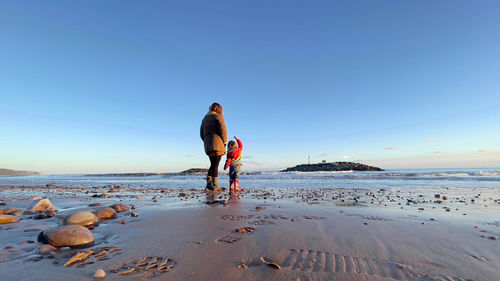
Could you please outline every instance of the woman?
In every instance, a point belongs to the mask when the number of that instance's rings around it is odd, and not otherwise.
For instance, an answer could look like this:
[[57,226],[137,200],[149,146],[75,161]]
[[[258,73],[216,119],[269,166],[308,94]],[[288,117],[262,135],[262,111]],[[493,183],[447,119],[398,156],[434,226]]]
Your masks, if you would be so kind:
[[227,143],[227,133],[225,123],[223,116],[223,110],[220,104],[214,103],[209,107],[209,111],[204,118],[201,125],[200,132],[201,139],[204,141],[204,149],[210,160],[210,167],[207,174],[207,184],[205,190],[207,192],[212,191],[217,192],[221,192],[222,190],[218,183],[218,168],[221,157],[225,154],[225,147]]

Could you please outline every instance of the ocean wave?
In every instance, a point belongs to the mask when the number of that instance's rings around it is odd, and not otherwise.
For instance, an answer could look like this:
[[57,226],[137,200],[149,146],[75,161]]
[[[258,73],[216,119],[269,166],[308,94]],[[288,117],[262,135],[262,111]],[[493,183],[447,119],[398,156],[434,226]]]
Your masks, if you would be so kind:
[[487,172],[481,171],[480,170],[479,175],[484,176],[499,176],[500,174],[500,172]]
[[433,177],[467,177],[471,175],[467,173],[437,173],[435,174],[422,174],[422,176]]

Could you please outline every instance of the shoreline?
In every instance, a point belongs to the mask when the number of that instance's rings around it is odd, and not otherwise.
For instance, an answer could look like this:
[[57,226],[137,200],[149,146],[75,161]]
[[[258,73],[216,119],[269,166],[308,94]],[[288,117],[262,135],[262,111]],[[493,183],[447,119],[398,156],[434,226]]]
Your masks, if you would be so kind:
[[[35,220],[28,215],[20,215],[21,222],[0,225],[0,269],[7,280],[36,280],[40,275],[52,280],[90,280],[98,268],[104,269],[107,275],[105,280],[279,280],[493,280],[500,276],[500,241],[491,239],[500,236],[500,189],[485,188],[353,189],[251,188],[241,194],[240,199],[225,196],[217,197],[214,204],[206,204],[208,198],[198,189],[191,188],[69,187],[9,187],[1,186],[0,197],[6,205],[0,208],[16,207],[24,210],[30,203],[33,196],[49,197],[61,216],[81,210],[93,210],[92,203],[102,203],[104,207],[118,202],[137,208],[120,214],[118,218],[104,221],[91,230],[96,240],[93,245],[85,249],[62,248],[48,256],[36,254],[42,245],[35,240],[41,230],[57,226],[62,221],[57,216],[42,220]],[[121,248],[107,259],[89,264],[64,267],[64,263],[77,252],[102,247]],[[172,266],[165,272],[150,271],[137,266],[134,273],[118,275],[121,271],[137,265],[137,260],[145,257],[158,258]],[[241,227],[249,227],[249,231],[242,233],[231,232]],[[279,264],[279,270],[262,262]],[[132,211],[138,213],[137,217],[129,216]],[[110,198],[92,196],[108,194]],[[443,203],[437,203],[436,193]],[[42,274],[33,277],[31,272]]]

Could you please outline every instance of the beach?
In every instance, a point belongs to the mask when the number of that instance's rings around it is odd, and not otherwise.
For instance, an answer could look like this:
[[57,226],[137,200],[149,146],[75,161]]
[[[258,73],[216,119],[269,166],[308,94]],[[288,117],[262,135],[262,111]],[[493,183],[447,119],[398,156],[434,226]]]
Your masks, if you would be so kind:
[[[50,186],[2,186],[0,190],[4,213],[7,208],[27,209],[35,196],[47,197],[57,209],[57,215],[44,219],[33,219],[33,214],[16,213],[20,222],[0,224],[0,268],[3,280],[91,280],[98,269],[103,269],[106,274],[105,280],[498,280],[500,276],[500,188],[413,188],[359,189],[337,188],[324,189],[282,188],[249,188],[237,196],[208,196],[199,188],[135,188],[131,186]],[[119,203],[125,204],[130,210],[119,212],[117,218],[102,220],[98,225],[90,227],[95,239],[94,243],[80,248],[61,247],[42,255],[40,249],[47,245],[37,241],[40,232],[59,226],[67,215],[80,211],[92,211]],[[91,252],[90,257],[64,266],[74,255]]]

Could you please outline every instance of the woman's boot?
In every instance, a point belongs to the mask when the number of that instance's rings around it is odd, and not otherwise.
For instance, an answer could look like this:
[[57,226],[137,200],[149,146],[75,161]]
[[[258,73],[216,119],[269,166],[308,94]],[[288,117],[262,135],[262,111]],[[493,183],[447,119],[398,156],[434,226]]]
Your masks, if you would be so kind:
[[214,191],[213,190],[213,180],[212,176],[207,176],[206,180],[207,180],[205,191],[206,192]]
[[213,182],[212,184],[214,193],[215,192],[221,192],[224,190],[219,186],[218,181],[218,177],[213,177]]

